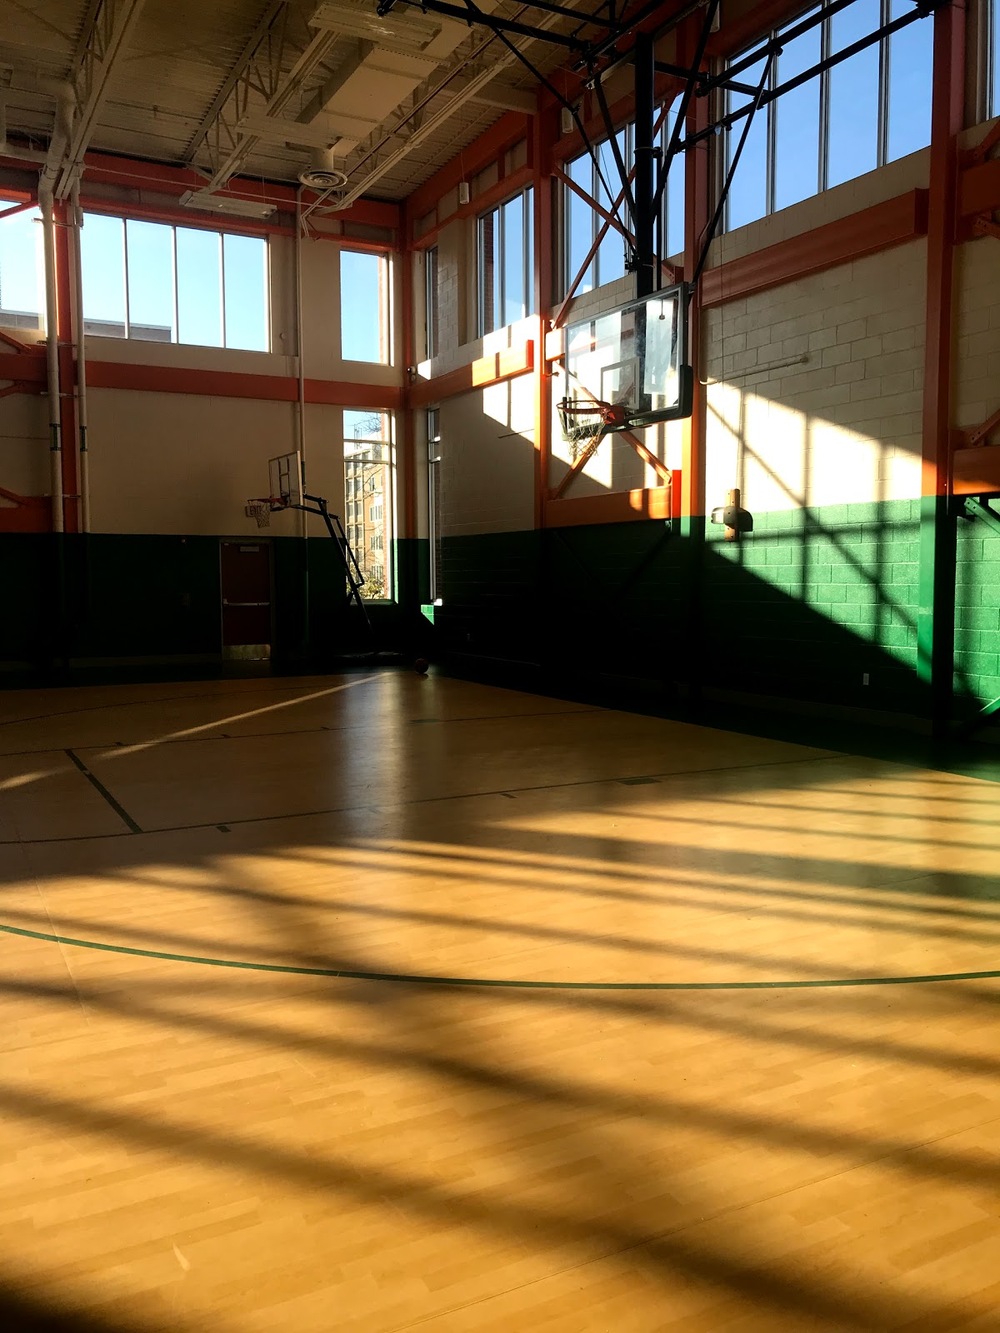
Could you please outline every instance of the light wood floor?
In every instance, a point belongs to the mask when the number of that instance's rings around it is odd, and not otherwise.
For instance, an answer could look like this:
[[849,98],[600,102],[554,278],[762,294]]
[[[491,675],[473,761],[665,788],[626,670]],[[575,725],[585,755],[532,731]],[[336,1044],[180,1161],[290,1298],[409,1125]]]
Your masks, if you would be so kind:
[[401,672],[6,694],[0,718],[0,1328],[181,1333],[438,1329],[444,1333],[1000,1329],[1000,784]]

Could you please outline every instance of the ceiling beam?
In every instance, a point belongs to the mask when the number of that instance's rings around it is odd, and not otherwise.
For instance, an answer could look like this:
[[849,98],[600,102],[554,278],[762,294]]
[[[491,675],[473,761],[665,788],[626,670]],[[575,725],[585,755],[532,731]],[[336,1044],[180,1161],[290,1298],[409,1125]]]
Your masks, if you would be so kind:
[[65,160],[56,187],[56,197],[66,198],[83,165],[84,157],[97,124],[115,63],[127,45],[145,0],[91,0],[71,67],[77,94],[77,103]]
[[259,48],[275,27],[284,10],[288,0],[269,0],[254,30],[226,78],[192,138],[184,154],[184,163],[191,165],[215,122],[233,93],[237,84],[249,69]]

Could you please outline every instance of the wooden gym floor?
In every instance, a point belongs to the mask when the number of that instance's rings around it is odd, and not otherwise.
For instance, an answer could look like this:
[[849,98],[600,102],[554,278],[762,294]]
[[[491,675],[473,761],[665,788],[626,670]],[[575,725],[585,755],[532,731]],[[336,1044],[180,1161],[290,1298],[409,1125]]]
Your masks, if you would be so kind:
[[8,693],[0,715],[0,1240],[0,1327],[105,1333],[401,1330],[649,1333],[654,1330],[1000,1329],[1000,859],[1000,784],[405,672],[385,671],[334,677]]

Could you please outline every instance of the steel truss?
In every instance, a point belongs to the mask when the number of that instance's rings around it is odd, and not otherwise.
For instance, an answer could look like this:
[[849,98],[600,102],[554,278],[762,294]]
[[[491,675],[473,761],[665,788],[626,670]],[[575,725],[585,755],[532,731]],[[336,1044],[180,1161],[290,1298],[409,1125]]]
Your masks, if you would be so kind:
[[[624,235],[629,246],[628,268],[636,272],[639,297],[661,288],[664,276],[657,255],[662,247],[662,200],[669,171],[678,154],[744,121],[707,230],[691,284],[692,291],[703,273],[710,247],[722,221],[731,184],[756,113],[774,101],[862,51],[930,15],[951,0],[914,0],[912,9],[775,88],[770,88],[771,70],[784,45],[852,4],[855,0],[832,0],[775,38],[769,36],[719,75],[704,69],[705,53],[719,8],[719,0],[698,0],[683,7],[652,35],[640,29],[661,7],[661,0],[648,3],[626,19],[619,13],[625,6],[610,2],[591,14],[544,0],[525,0],[520,9],[574,21],[578,30],[567,34],[522,21],[486,14],[471,0],[378,0],[375,11],[382,17],[407,7],[460,19],[473,28],[483,28],[504,43],[573,116],[612,205],[610,218],[603,207],[596,210],[605,218],[599,241],[612,225]],[[574,106],[514,45],[509,34],[551,43],[575,55],[574,66],[598,103],[619,178],[617,193],[604,180],[602,165]],[[603,86],[609,73],[629,63],[635,72],[635,165],[629,170],[621,154]],[[695,56],[690,67],[655,60],[653,43],[701,10],[703,15]],[[655,75],[664,73],[682,81],[679,109],[667,149],[662,153],[655,145]],[[746,106],[714,117],[698,133],[686,133],[691,101],[729,91],[747,97]],[[754,84],[743,82],[739,76],[763,61],[764,75]],[[599,37],[585,42],[579,33],[589,26],[606,29]],[[569,290],[574,293],[593,257],[591,251]]]

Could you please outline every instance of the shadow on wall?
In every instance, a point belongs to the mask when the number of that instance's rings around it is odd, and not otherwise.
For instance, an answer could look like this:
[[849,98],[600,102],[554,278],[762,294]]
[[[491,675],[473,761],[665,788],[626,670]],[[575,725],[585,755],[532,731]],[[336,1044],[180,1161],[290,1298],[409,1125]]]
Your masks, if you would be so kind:
[[[654,521],[445,540],[445,597],[435,621],[444,655],[529,664],[569,690],[583,683],[641,683],[668,698],[691,681],[721,689],[924,714],[929,699],[916,671],[919,502],[841,507],[818,516],[809,511],[759,516],[754,535],[739,544],[708,543],[700,560],[699,545],[674,536],[667,524]],[[959,690],[975,699],[974,682],[959,680]]]

